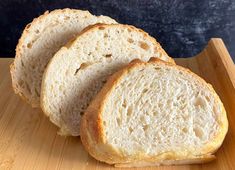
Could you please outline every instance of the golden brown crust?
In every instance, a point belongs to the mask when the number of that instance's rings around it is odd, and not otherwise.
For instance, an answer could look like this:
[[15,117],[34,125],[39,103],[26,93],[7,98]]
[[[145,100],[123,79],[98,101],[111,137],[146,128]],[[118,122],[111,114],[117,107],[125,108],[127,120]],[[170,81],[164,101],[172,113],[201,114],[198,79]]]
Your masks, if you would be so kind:
[[207,163],[216,159],[217,158],[213,155],[206,155],[202,157],[197,157],[186,159],[171,160],[167,160],[156,162],[136,162],[128,163],[116,164],[113,166],[117,167],[121,168],[121,167],[125,168],[136,167],[140,167],[153,166],[170,165],[176,165],[193,164],[200,164]]
[[[204,80],[188,69],[175,65],[171,63],[168,63],[156,58],[151,58],[147,64],[147,62],[143,62],[138,59],[133,60],[130,64],[125,67],[112,75],[102,89],[91,103],[83,117],[81,123],[81,128],[80,130],[82,143],[83,143],[87,151],[96,159],[110,164],[114,164],[118,167],[129,167],[159,165],[164,164],[164,162],[161,158],[157,156],[149,158],[143,158],[142,162],[136,162],[130,161],[123,157],[117,152],[112,152],[112,161],[107,154],[102,154],[103,150],[98,147],[107,145],[103,131],[103,127],[101,114],[107,99],[112,90],[118,83],[122,77],[126,74],[132,69],[141,65],[146,65],[150,63],[162,64],[177,68],[182,71],[186,72],[194,77],[200,82],[206,85],[206,86],[214,95],[219,104],[220,102],[223,108],[222,112],[221,131],[210,144],[204,147],[202,151],[201,155],[196,155],[189,157],[181,156],[183,157],[174,157],[174,153],[168,163],[173,164],[178,164],[185,163],[189,164],[196,163],[202,163],[210,161],[216,157],[212,155],[219,147],[222,143],[227,132],[228,127],[228,123],[225,110],[218,96],[215,92],[211,85],[207,84]],[[97,124],[92,124],[92,122],[96,122],[98,120]],[[97,126],[92,128],[88,125]],[[99,142],[94,145],[93,141]]]

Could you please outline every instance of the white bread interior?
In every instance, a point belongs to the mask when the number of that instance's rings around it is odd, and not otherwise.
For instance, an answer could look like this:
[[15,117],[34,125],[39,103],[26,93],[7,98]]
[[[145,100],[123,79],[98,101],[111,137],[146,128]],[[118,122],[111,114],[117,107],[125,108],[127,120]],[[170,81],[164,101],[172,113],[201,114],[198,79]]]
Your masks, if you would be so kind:
[[41,106],[46,115],[48,115],[51,121],[59,127],[61,135],[71,135],[75,136],[79,135],[79,128],[81,115],[82,115],[92,99],[98,92],[106,81],[107,77],[128,63],[135,58],[139,58],[146,61],[151,57],[155,56],[170,63],[175,61],[167,55],[156,40],[143,31],[132,26],[119,24],[114,24],[110,25],[104,24],[96,24],[85,29],[75,40],[70,42],[67,46],[60,49],[51,60],[44,73],[41,94]]

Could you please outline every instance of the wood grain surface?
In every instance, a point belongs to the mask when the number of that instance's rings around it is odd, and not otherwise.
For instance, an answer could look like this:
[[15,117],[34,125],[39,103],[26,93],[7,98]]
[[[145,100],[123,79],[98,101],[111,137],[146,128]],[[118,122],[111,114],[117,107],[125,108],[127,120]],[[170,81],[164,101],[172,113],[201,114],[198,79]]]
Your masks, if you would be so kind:
[[[36,169],[40,170],[49,169],[55,169],[68,170],[72,169],[83,170],[93,170],[114,169],[114,167],[99,162],[95,160],[87,154],[82,145],[79,137],[62,137],[56,134],[57,128],[45,117],[40,109],[33,109],[27,104],[22,101],[12,90],[9,69],[9,64],[14,60],[9,58],[0,59],[0,169]],[[216,154],[217,159],[211,163],[200,165],[166,166],[158,167],[139,168],[137,169],[178,170],[230,170],[235,169],[235,67],[221,39],[212,39],[201,53],[195,57],[182,59],[176,59],[177,64],[187,67],[204,78],[207,82],[211,83],[221,98],[226,109],[229,122],[229,131],[222,146]]]

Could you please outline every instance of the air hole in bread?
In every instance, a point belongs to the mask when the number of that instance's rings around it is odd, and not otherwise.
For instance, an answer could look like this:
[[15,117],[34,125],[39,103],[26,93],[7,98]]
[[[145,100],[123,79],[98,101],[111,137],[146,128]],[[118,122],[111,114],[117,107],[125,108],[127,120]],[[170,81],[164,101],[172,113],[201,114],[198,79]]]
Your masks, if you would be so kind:
[[106,53],[105,58],[111,58],[112,56],[112,54],[107,54]]
[[141,123],[145,123],[145,118],[146,117],[142,116],[140,118]]
[[27,48],[31,49],[30,48],[32,47],[32,43],[28,43],[27,46]]
[[35,33],[38,34],[41,32],[37,29],[36,31],[35,29]]
[[122,107],[125,108],[127,107],[126,100],[124,100],[122,104]]
[[144,131],[146,132],[149,127],[149,125],[144,125],[143,128]]
[[183,95],[178,95],[180,96],[177,96],[176,100],[178,101],[182,99],[183,97]]
[[133,111],[133,107],[131,106],[129,106],[127,110],[127,116],[130,117],[132,115]]
[[214,111],[215,115],[219,115],[219,111],[218,111],[217,107],[214,106],[213,109],[213,113]]
[[200,97],[197,97],[194,101],[194,106],[196,107],[205,108],[206,107],[206,103],[205,100]]
[[106,126],[106,121],[103,121],[103,126]]
[[147,89],[145,89],[141,92],[144,93],[145,93],[149,90]]
[[158,107],[161,108],[163,107],[163,104],[162,103],[158,103]]
[[59,91],[62,91],[63,90],[63,86],[61,85],[59,85]]
[[133,131],[133,130],[130,126],[128,129],[131,134]]
[[148,44],[142,41],[141,42],[140,40],[139,45],[142,49],[146,50],[146,51],[150,48]]
[[22,60],[21,61],[21,66],[24,67],[24,64]]
[[80,69],[81,70],[82,70],[89,66],[91,64],[86,63],[82,63],[78,69],[76,69],[74,75],[76,75]]
[[108,36],[108,34],[106,33],[104,33],[104,38],[107,38]]
[[130,43],[133,43],[135,41],[131,38],[129,38],[126,40]]
[[118,126],[121,126],[121,119],[120,118],[116,118],[116,119]]
[[65,16],[64,19],[65,20],[69,20],[71,18],[69,16]]
[[188,130],[185,126],[182,130],[182,132],[187,133],[188,131]]
[[100,30],[104,30],[106,28],[102,26],[101,26],[97,28]]
[[89,51],[88,56],[91,56],[93,54],[90,52]]
[[195,136],[201,139],[203,138],[203,133],[202,129],[201,129],[198,127],[194,128],[193,129],[193,130],[195,134]]
[[83,116],[84,114],[84,112],[80,112],[80,115]]
[[44,70],[46,68],[48,64],[45,64],[43,67]]
[[153,114],[155,116],[159,115],[158,114],[158,112],[154,111]]
[[105,80],[100,81],[104,84],[108,81],[106,80]]
[[158,67],[155,67],[155,70],[160,70],[162,68]]
[[80,68],[77,68],[74,74],[75,75],[78,73],[79,69]]
[[164,135],[166,132],[166,128],[164,127],[163,126],[161,130]]
[[114,144],[115,142],[117,145],[118,141],[116,137],[114,140]]
[[204,97],[206,98],[207,102],[210,102],[210,100],[209,96]]

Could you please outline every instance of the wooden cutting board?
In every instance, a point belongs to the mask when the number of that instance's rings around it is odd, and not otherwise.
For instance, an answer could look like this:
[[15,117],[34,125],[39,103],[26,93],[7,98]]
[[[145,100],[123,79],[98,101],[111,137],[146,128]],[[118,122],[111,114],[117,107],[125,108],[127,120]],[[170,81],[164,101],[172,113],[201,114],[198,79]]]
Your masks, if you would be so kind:
[[[56,134],[57,129],[43,114],[40,109],[33,109],[27,104],[22,101],[12,90],[9,69],[9,64],[14,60],[9,58],[2,58],[0,61],[0,169],[36,169],[40,170],[49,169],[61,169],[66,170],[75,169],[79,170],[104,169],[114,169],[114,167],[99,162],[90,157],[84,149],[82,145],[79,137],[62,137]],[[200,165],[166,166],[162,167],[140,168],[137,169],[180,170],[202,170],[206,169],[221,170],[230,170],[235,169],[235,66],[224,45],[221,39],[212,39],[204,50],[198,55],[192,58],[176,59],[177,64],[190,68],[194,72],[200,75],[208,82],[212,84],[224,103],[227,113],[229,121],[229,131],[223,144],[216,154],[217,159],[211,163]]]

